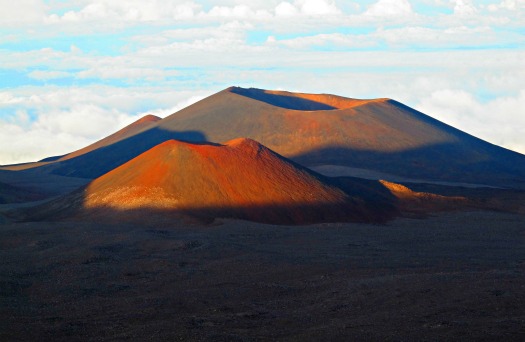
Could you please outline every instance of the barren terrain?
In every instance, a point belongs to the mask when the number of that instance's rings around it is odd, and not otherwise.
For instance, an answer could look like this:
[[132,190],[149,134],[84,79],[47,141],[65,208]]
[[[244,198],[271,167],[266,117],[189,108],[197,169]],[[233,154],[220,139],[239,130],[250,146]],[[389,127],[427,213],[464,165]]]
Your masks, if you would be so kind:
[[120,225],[75,221],[55,223],[9,223],[0,226],[0,340],[198,340],[235,341],[273,340],[288,341],[321,340],[524,340],[525,333],[525,221],[522,215],[482,211],[438,213],[424,220],[400,218],[383,225],[363,224],[322,224],[306,226],[274,226],[242,221],[218,220],[213,225]]

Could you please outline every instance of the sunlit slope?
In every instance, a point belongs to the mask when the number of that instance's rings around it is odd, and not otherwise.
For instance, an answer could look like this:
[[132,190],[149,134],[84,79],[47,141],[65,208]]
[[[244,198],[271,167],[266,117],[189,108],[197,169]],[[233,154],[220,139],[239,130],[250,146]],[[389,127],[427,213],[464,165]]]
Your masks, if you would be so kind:
[[165,142],[149,150],[130,161],[91,182],[87,187],[45,206],[42,211],[52,218],[67,215],[119,215],[138,211],[159,214],[178,214],[182,216],[210,219],[217,217],[231,217],[271,223],[299,223],[349,221],[375,222],[384,220],[392,214],[392,207],[378,207],[357,197],[353,197],[331,183],[329,179],[293,163],[280,156],[253,140],[241,138],[221,144],[194,144],[171,140]]

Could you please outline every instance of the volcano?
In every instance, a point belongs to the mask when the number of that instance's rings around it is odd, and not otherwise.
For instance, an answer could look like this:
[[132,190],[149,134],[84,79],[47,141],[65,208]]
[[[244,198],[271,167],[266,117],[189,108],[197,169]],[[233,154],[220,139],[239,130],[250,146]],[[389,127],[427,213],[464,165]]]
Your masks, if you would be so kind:
[[208,221],[218,217],[229,217],[269,223],[290,224],[343,221],[378,222],[392,214],[392,207],[377,208],[361,199],[350,195],[331,183],[329,179],[291,162],[251,139],[241,138],[221,144],[194,144],[171,140],[162,143],[115,169],[96,179],[80,190],[43,206],[40,210],[51,217],[83,215],[116,215],[139,211],[191,217]]
[[293,161],[318,170],[331,170],[330,175],[341,176],[352,176],[352,170],[356,168],[370,174],[379,172],[402,177],[419,180],[464,183],[506,187],[525,188],[525,156],[488,143],[443,123],[391,99],[360,100],[325,94],[309,94],[230,87],[183,109],[133,134],[129,134],[123,139],[89,149],[88,154],[72,154],[39,168],[43,172],[79,177],[95,178],[130,160],[150,148],[166,140],[173,139],[191,142],[227,141],[239,136],[251,138]]

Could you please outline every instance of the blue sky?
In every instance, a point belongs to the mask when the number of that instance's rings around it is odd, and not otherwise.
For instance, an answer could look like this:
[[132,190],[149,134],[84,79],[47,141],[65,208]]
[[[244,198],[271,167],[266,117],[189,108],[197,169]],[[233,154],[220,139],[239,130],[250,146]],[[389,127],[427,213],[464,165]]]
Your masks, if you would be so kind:
[[320,93],[329,93],[358,98],[391,97],[485,140],[525,153],[525,0],[425,0],[421,1],[395,0],[348,1],[320,0],[139,1],[135,0],[18,0],[15,7],[11,1],[0,0],[0,145],[0,164],[30,161],[75,150],[114,131],[147,113],[165,116],[206,96],[232,85]]

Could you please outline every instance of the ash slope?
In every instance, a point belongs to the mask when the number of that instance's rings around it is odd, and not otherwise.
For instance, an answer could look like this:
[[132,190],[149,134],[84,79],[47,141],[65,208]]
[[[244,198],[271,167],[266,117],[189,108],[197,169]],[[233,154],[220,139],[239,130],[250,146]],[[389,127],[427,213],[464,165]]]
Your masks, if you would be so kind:
[[525,156],[488,143],[445,124],[393,100],[388,99],[360,100],[325,94],[307,94],[232,87],[215,94],[161,120],[137,134],[77,157],[40,167],[41,172],[89,178],[96,178],[165,140],[174,139],[192,142],[213,141],[227,141],[239,136],[244,136],[258,141],[280,154],[308,167],[330,165],[368,169],[415,179],[484,184],[495,186],[525,188]]
[[97,215],[120,217],[139,212],[135,217],[150,219],[148,213],[173,215],[185,218],[189,217],[209,221],[218,217],[228,217],[277,224],[301,224],[305,223],[347,221],[374,222],[383,221],[396,213],[394,207],[389,205],[379,206],[349,195],[333,184],[326,178],[285,159],[251,139],[240,138],[228,142],[223,145],[211,144],[194,144],[171,140],[160,144],[119,167],[96,179],[80,190],[33,210],[33,218],[47,219]]

